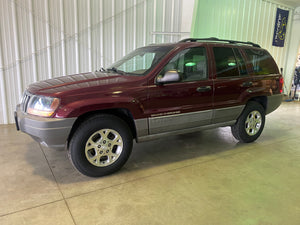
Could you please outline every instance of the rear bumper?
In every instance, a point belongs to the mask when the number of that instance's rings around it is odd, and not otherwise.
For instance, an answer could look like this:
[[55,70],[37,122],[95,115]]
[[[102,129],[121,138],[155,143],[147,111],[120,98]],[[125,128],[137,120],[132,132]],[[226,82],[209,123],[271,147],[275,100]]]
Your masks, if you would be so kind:
[[23,132],[28,134],[35,140],[43,145],[47,147],[56,149],[60,149],[64,148],[66,142],[72,127],[76,119],[77,118],[61,118],[63,119],[55,118],[46,118],[30,115],[25,113],[21,111],[19,104],[16,109],[15,116],[16,126],[17,130],[21,130]]
[[266,114],[268,114],[272,112],[278,108],[282,102],[283,98],[283,94],[275,94],[277,95],[268,96],[267,103]]

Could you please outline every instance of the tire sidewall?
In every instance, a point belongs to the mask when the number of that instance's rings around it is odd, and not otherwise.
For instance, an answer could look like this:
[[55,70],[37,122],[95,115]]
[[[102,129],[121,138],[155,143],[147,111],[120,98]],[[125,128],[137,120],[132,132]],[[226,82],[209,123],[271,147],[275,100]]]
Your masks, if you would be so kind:
[[[262,105],[256,102],[252,101],[250,101],[246,106],[240,117],[239,117],[234,129],[235,129],[234,136],[234,137],[243,142],[247,143],[255,141],[261,134],[264,128],[265,122],[265,110]],[[248,116],[252,111],[257,111],[260,113],[262,121],[259,131],[254,135],[249,135],[246,131],[245,124]]]
[[[125,164],[131,153],[132,149],[132,144],[133,140],[131,132],[129,128],[126,123],[122,120],[115,116],[109,115],[99,115],[91,118],[82,123],[76,131],[70,142],[69,151],[69,155],[72,162],[74,166],[77,170],[85,175],[89,176],[94,177],[104,176],[115,172],[121,168]],[[85,152],[85,148],[87,141],[91,136],[93,134],[102,129],[110,129],[114,130],[118,132],[122,138],[123,144],[123,148],[121,153],[116,161],[110,165],[103,167],[98,167],[90,163],[86,157]]]

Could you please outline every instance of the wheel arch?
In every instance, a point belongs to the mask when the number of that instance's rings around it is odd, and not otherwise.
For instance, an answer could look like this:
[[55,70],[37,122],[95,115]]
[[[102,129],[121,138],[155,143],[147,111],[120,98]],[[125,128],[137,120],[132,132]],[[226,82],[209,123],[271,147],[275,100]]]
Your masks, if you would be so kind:
[[251,98],[247,101],[250,102],[248,101],[253,101],[257,102],[262,105],[265,111],[267,110],[267,103],[268,101],[267,96],[258,96],[256,97]]
[[74,123],[71,130],[67,140],[67,147],[69,147],[69,143],[73,136],[75,132],[82,122],[98,114],[106,114],[113,115],[121,119],[127,124],[130,129],[132,133],[133,138],[135,139],[137,135],[136,128],[133,117],[131,113],[128,109],[122,108],[115,108],[113,109],[109,109],[93,111],[87,112],[79,116]]
[[[246,143],[252,142],[256,140],[261,134],[264,128],[265,122],[265,115],[264,98],[252,98],[254,99],[248,101],[246,106],[234,125],[230,127],[233,135],[238,141]],[[254,118],[256,114],[257,115],[259,116],[254,119],[249,119],[248,121],[248,118]],[[254,131],[254,133],[251,132]]]

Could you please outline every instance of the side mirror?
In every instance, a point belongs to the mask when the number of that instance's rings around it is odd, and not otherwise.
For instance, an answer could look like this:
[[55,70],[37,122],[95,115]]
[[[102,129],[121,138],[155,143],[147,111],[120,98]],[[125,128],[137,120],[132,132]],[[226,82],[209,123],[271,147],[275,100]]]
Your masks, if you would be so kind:
[[160,85],[171,83],[174,83],[180,81],[180,76],[177,71],[173,70],[169,71],[167,71],[163,76],[159,76],[156,78],[156,82],[159,86]]

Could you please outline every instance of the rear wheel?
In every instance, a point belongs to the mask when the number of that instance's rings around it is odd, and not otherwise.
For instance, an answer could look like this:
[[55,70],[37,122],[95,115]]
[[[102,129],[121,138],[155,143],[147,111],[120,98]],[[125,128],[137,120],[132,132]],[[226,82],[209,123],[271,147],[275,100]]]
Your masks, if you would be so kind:
[[233,136],[239,141],[247,143],[255,141],[261,134],[263,130],[265,122],[265,110],[262,105],[257,102],[251,101],[249,101],[244,110],[238,119],[235,125],[232,126],[231,129]]
[[131,132],[127,124],[122,120],[116,116],[103,114],[92,117],[83,122],[75,132],[70,142],[69,149],[69,158],[76,169],[83,174],[92,177],[98,177],[110,174],[119,170],[126,162],[129,157],[132,150],[132,144],[133,140]]

